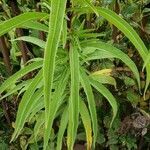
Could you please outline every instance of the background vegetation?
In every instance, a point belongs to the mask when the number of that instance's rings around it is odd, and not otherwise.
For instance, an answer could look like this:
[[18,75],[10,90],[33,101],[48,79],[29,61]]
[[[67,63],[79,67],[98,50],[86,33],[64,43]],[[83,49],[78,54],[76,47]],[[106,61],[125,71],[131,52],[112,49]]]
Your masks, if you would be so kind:
[[33,150],[39,149],[50,150],[72,149],[79,150],[101,150],[150,150],[150,115],[150,91],[149,87],[150,79],[150,56],[149,52],[150,46],[150,0],[144,0],[56,0],[1,0],[0,3],[0,149],[5,150],[9,149],[14,150],[26,149]]

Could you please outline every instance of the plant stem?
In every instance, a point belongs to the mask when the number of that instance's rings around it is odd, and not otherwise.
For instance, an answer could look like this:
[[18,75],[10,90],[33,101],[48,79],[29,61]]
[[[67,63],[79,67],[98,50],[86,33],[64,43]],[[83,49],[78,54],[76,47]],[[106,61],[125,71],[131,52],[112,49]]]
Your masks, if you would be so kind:
[[9,55],[9,51],[6,44],[5,38],[6,37],[2,36],[0,38],[0,48],[4,59],[4,63],[6,67],[8,73],[10,76],[12,72],[11,67],[10,59]]
[[[67,16],[69,20],[67,20],[67,28],[71,33],[71,24],[73,15],[70,11],[69,13],[68,11]],[[65,48],[68,50],[69,53],[70,47],[70,40],[67,40]],[[72,5],[70,0],[68,0],[66,6],[67,9],[71,8]]]
[[[116,42],[117,44],[117,39],[118,31],[117,27],[113,25],[112,28],[112,38],[115,44]],[[120,7],[118,1],[119,0],[116,0],[115,3],[114,7],[114,11],[118,14],[120,13]]]
[[[25,42],[23,41],[19,41],[18,44],[22,54],[23,61],[24,65],[28,60],[29,59],[28,56],[28,51],[29,51],[27,46]],[[20,14],[20,10],[19,10],[17,1],[15,0],[11,1],[9,1],[12,13],[13,16],[16,16]],[[16,36],[19,37],[23,36],[24,34],[22,29],[16,29]]]
[[[46,37],[45,32],[41,31],[39,31],[39,39],[43,40],[44,42],[46,39]],[[42,10],[41,11],[41,6],[37,4],[39,3],[37,2],[40,2],[40,0],[36,0],[38,1],[35,1],[36,5],[36,8],[35,8],[37,12],[41,12]],[[41,22],[40,20],[39,22]]]

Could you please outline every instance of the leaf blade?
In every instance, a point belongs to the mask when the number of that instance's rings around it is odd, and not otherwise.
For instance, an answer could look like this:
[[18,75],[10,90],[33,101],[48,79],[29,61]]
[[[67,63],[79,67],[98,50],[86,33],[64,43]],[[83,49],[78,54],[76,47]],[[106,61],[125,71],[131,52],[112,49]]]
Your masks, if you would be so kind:
[[[94,58],[98,59],[100,57],[101,59],[101,55],[100,56],[99,54],[98,56],[98,51],[100,51],[100,54],[101,54],[101,50],[102,51],[107,52],[107,54],[111,55],[111,56],[119,59],[123,61],[132,71],[136,78],[139,88],[140,90],[140,78],[138,70],[135,64],[128,56],[129,55],[127,55],[120,50],[113,46],[109,44],[102,42],[101,41],[97,42],[94,43],[89,41],[88,43],[83,43],[83,46],[88,47],[95,48],[95,52],[97,52],[95,57],[92,58],[96,59]],[[94,54],[94,51],[93,52]]]
[[[35,104],[33,103],[42,96],[43,92],[43,90],[39,89],[41,90],[37,93],[35,93],[35,91],[37,88],[37,86],[42,79],[42,70],[39,71],[39,72],[33,80],[26,91],[23,96],[17,112],[17,116],[15,126],[15,130],[12,137],[11,141],[12,141],[17,138],[23,127],[26,119],[30,113],[32,109],[31,109],[33,104]],[[33,96],[35,95],[34,99],[32,99],[32,95]]]
[[28,12],[23,14],[22,14],[12,18],[1,23],[0,24],[0,30],[1,28],[0,32],[0,36],[4,35],[6,33],[14,28],[20,27],[25,23],[31,20],[41,19],[47,16],[49,14],[38,12]]
[[75,46],[74,48],[73,45],[71,45],[70,50],[70,64],[71,80],[71,89],[69,105],[69,117],[68,128],[67,139],[67,143],[68,149],[73,149],[73,147],[75,140],[78,124],[79,108],[79,55],[77,50]]
[[92,130],[91,123],[91,119],[88,109],[83,101],[81,99],[80,104],[80,113],[83,124],[86,132],[87,146],[87,150],[90,150],[92,145]]
[[90,115],[92,120],[92,127],[94,135],[93,145],[95,148],[95,145],[97,137],[98,125],[97,121],[96,106],[94,99],[94,97],[90,83],[88,76],[85,74],[84,70],[80,70],[80,80],[85,92],[87,97],[88,105],[90,111]]
[[37,61],[39,62],[35,62],[31,64],[29,64],[29,65],[24,67],[24,68],[20,70],[10,77],[5,81],[3,83],[0,87],[0,93],[1,93],[5,90],[10,86],[16,82],[17,80],[25,75],[30,72],[41,67],[42,67],[43,63],[43,61]]
[[113,111],[113,116],[110,126],[112,126],[112,124],[117,114],[118,107],[117,104],[116,99],[114,97],[107,88],[98,82],[94,80],[91,78],[90,77],[90,82],[92,86],[100,92],[108,101],[112,107]]
[[[66,1],[68,0],[56,0],[58,1],[52,0],[51,3],[51,10],[49,24],[49,28],[48,37],[46,43],[45,51],[44,56],[43,72],[44,84],[44,94],[45,112],[45,131],[48,127],[48,117],[50,110],[50,104],[51,98],[52,92],[51,94],[52,89],[54,74],[55,66],[56,52],[57,54],[58,45],[60,40],[61,30],[63,25],[63,21],[65,13]],[[46,139],[44,139],[44,149],[46,150],[48,142],[48,136],[45,134]]]

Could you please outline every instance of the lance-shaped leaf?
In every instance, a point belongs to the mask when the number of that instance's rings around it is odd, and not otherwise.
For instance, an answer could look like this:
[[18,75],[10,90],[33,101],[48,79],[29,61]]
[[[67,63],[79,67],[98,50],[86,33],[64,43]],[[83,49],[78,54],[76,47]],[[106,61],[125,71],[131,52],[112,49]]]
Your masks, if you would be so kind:
[[[84,0],[86,3],[88,7],[84,7],[80,9],[78,9],[76,10],[82,13],[84,13],[88,11],[90,14],[93,11],[99,14],[99,15],[103,17],[118,28],[118,29],[124,33],[126,37],[128,37],[133,44],[136,48],[143,59],[143,60],[145,59],[147,54],[148,54],[148,51],[145,45],[139,36],[133,28],[122,18],[117,14],[114,12],[112,10],[100,7],[95,7],[92,3],[86,2],[89,0]],[[91,9],[92,11],[90,11]]]
[[39,83],[40,81],[41,83],[42,77],[42,70],[39,71],[39,72],[33,80],[30,85],[26,91],[23,96],[17,112],[17,116],[15,124],[15,130],[12,137],[11,141],[16,139],[20,133],[22,129],[27,118],[31,112],[32,108],[32,106],[36,101],[38,99],[42,96],[43,92],[43,89],[36,90],[38,91],[36,92],[35,92]]
[[96,8],[91,2],[90,0],[83,0],[82,1],[86,3],[84,4],[87,4],[91,9],[92,10],[94,11],[97,16],[99,16],[99,14]]
[[67,127],[68,119],[68,105],[64,110],[61,118],[59,130],[57,138],[57,146],[56,150],[62,150],[62,146],[63,136]]
[[98,91],[107,99],[111,106],[113,110],[113,116],[110,126],[112,126],[112,124],[116,116],[118,108],[116,100],[109,90],[103,85],[100,83],[96,81],[91,78],[90,77],[90,82],[92,86],[96,89],[98,90],[96,91]]
[[[51,93],[53,81],[55,66],[56,52],[57,54],[58,45],[60,40],[61,30],[63,25],[64,13],[65,15],[66,0],[60,0],[54,1],[56,0],[51,0],[51,10],[49,24],[49,28],[48,37],[46,43],[45,51],[44,56],[43,74],[44,82],[44,95],[45,107],[46,127],[47,128],[48,119],[50,103],[51,99]],[[45,147],[46,149],[46,144]]]
[[24,41],[29,42],[38,46],[39,46],[39,47],[44,49],[45,47],[45,43],[46,45],[45,41],[42,40],[38,38],[29,36],[23,36],[19,37],[11,41],[23,40],[21,41]]
[[63,94],[65,90],[67,83],[69,75],[69,71],[64,70],[63,74],[61,76],[58,86],[55,90],[55,92],[53,96],[52,101],[50,101],[50,105],[49,110],[50,108],[47,120],[47,126],[44,133],[44,147],[46,150],[46,146],[47,147],[50,136],[50,135],[52,128],[53,122],[55,118],[55,116],[59,108],[62,103],[63,98]]
[[21,27],[25,23],[32,20],[36,20],[41,19],[47,16],[48,16],[48,14],[39,12],[28,12],[23,14],[22,14],[12,18],[8,20],[4,21],[0,23],[0,36],[1,36],[8,32],[14,28]]
[[19,84],[14,87],[13,87],[9,90],[8,90],[6,94],[1,97],[0,100],[1,100],[11,95],[16,93],[20,90],[27,86],[29,83],[30,85],[31,80],[26,80],[28,81],[25,81]]
[[40,31],[48,32],[48,26],[46,26],[46,25],[36,21],[31,21],[33,20],[29,21],[23,24],[21,27],[22,28],[32,29]]
[[29,123],[32,119],[36,114],[37,113],[42,109],[44,108],[44,100],[43,96],[37,100],[36,103],[33,104],[31,110],[31,112],[27,119],[29,121]]
[[118,29],[124,33],[126,37],[128,37],[133,44],[136,48],[143,59],[143,60],[145,59],[148,52],[148,51],[145,45],[139,36],[136,32],[127,22],[114,12],[108,9],[104,8],[97,8],[97,10],[101,16],[102,16],[106,19],[111,23],[117,27]]
[[45,120],[43,118],[45,117],[45,113],[43,112],[39,114],[38,115],[38,119],[37,117],[36,123],[34,127],[34,135],[35,141],[37,141],[39,132],[41,128],[44,124]]
[[[101,54],[103,51],[109,53],[109,56],[112,56],[112,58],[117,58],[121,60],[131,69],[135,76],[139,86],[139,90],[140,88],[140,79],[138,70],[135,64],[128,56],[129,55],[127,55],[120,50],[113,46],[109,44],[102,42],[101,41],[97,42],[94,43],[89,41],[88,43],[83,42],[85,43],[81,44],[85,47],[91,48],[95,48],[95,51],[92,51],[94,52],[90,54],[92,55],[91,57],[89,53],[88,57],[90,57],[86,59],[90,60],[88,59],[98,59],[102,58],[100,54]],[[98,53],[100,52],[100,53],[99,55]],[[93,53],[97,53],[95,54]]]
[[[121,31],[124,33],[127,38],[131,41],[138,51],[141,56],[144,62],[146,59],[148,54],[148,50],[145,45],[144,43],[134,29],[122,18],[117,14],[114,12],[108,9],[100,7],[96,7],[91,3],[85,3],[89,6],[87,7],[85,7],[81,9],[80,9],[75,10],[78,11],[82,13],[86,13],[84,12],[90,13],[90,9],[91,10],[93,11],[93,9],[91,9],[91,5],[93,5],[92,8],[93,6],[94,8],[94,13],[96,8],[96,12],[98,12],[100,16],[104,17],[107,20],[115,26]],[[146,79],[145,93],[149,85],[150,81],[150,69],[149,65],[146,65],[147,76]]]
[[87,147],[87,150],[91,150],[92,142],[92,131],[91,122],[91,118],[87,107],[83,101],[81,99],[80,104],[80,112],[82,121],[86,132]]
[[70,63],[71,79],[71,90],[69,102],[69,119],[68,126],[67,141],[67,145],[69,150],[72,150],[75,141],[78,124],[79,110],[79,55],[76,47],[73,47],[71,44],[70,53]]
[[87,97],[88,105],[89,109],[92,122],[92,129],[94,134],[93,145],[95,148],[95,143],[97,138],[98,126],[96,125],[98,125],[97,121],[96,106],[94,99],[93,91],[92,90],[89,79],[84,70],[81,69],[80,72],[80,80],[85,92]]
[[5,81],[3,83],[0,87],[0,93],[1,93],[6,90],[9,86],[13,85],[16,81],[17,83],[18,78],[19,79],[28,73],[34,70],[42,67],[43,63],[43,61],[37,61],[39,62],[35,62],[31,64],[29,64],[29,65],[24,67],[24,68],[20,70],[10,77]]

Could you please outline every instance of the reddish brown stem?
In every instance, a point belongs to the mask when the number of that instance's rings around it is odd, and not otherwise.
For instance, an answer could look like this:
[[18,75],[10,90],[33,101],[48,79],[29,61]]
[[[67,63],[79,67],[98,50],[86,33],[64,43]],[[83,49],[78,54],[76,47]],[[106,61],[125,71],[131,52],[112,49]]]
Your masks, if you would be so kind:
[[[45,41],[46,37],[45,32],[41,31],[39,31],[39,38],[44,41]],[[38,2],[36,6],[36,11],[39,12],[41,12],[41,7],[42,6],[38,5]],[[39,21],[39,22],[43,23],[40,21]]]
[[10,59],[9,54],[9,50],[8,50],[4,36],[3,36],[1,37],[0,38],[0,47],[3,57],[4,63],[6,67],[7,71],[9,74],[10,76],[12,72],[11,67]]
[[[29,51],[27,45],[26,46],[26,42],[23,41],[19,41],[18,44],[21,51],[22,56],[24,65],[28,60],[29,59],[28,54]],[[10,7],[11,7],[12,15],[15,16],[19,15],[20,13],[20,12],[17,1],[15,0],[11,1],[9,1]],[[16,36],[19,37],[24,35],[23,30],[21,29],[16,29]]]
[[[112,28],[112,38],[115,44],[116,43],[117,43],[118,30],[114,25]],[[118,14],[120,13],[120,7],[118,1],[119,0],[116,0],[114,7],[114,11]]]
[[[71,24],[73,15],[72,12],[68,12],[67,15],[68,18],[67,23],[67,27],[70,32],[71,32]],[[70,49],[70,40],[67,40],[65,48],[69,51]],[[67,7],[67,9],[72,7],[71,1],[69,0],[67,2],[66,9]]]
[[[69,20],[67,21],[67,25],[68,29],[71,29],[71,22],[73,14],[70,12],[68,12],[67,15]],[[72,7],[71,1],[69,0],[67,2],[67,6],[65,7],[70,8]]]
[[[21,51],[22,56],[24,65],[28,60],[29,59],[28,54],[28,50],[29,52],[27,45],[26,46],[26,42],[23,41],[19,41],[18,44]],[[16,33],[17,37],[20,37],[24,35],[23,30],[21,29],[16,29]]]

